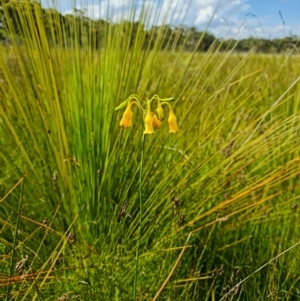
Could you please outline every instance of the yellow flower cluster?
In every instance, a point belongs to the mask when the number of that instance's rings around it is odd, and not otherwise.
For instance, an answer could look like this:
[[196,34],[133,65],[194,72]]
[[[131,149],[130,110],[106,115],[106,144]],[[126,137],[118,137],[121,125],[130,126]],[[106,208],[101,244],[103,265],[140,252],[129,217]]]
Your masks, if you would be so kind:
[[[120,126],[124,128],[131,127],[133,126],[132,119],[133,115],[132,108],[135,103],[142,111],[144,116],[144,134],[151,134],[155,133],[154,129],[159,129],[162,125],[162,121],[164,118],[164,111],[162,105],[167,105],[169,110],[168,118],[169,128],[169,133],[175,133],[179,131],[179,128],[177,123],[177,119],[174,113],[172,106],[168,102],[174,99],[173,98],[161,99],[160,100],[156,94],[151,100],[147,100],[147,106],[145,110],[144,110],[142,105],[137,96],[134,95],[130,97],[115,110],[118,110],[125,106],[127,106],[123,114],[122,118],[120,122]],[[156,113],[151,112],[151,103],[153,100],[157,100],[157,106],[155,111]],[[131,99],[135,99],[134,101]]]

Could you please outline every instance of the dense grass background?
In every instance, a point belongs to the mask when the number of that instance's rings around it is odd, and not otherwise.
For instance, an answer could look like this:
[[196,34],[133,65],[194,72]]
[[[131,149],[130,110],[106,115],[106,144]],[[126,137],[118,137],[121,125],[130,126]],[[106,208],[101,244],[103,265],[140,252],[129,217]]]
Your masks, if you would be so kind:
[[[146,136],[142,183],[143,213],[137,288],[137,300],[257,300],[299,300],[299,214],[296,208],[299,196],[299,67],[299,57],[284,53],[280,55],[234,54],[234,46],[222,55],[213,47],[207,54],[185,53],[174,45],[171,51],[161,49],[162,33],[157,35],[155,47],[151,50],[144,48],[144,33],[138,30],[133,45],[130,39],[130,22],[104,28],[104,48],[98,50],[88,37],[80,44],[77,35],[68,45],[66,29],[60,26],[56,13],[51,14],[52,34],[47,36],[40,5],[25,2],[16,6],[15,19],[7,23],[12,44],[1,47],[0,66],[0,148],[0,299],[9,300],[132,300],[136,254],[139,237],[139,218],[140,208],[138,194],[141,145],[143,132],[142,115],[134,107],[134,126],[128,130],[119,128],[122,111],[115,112],[115,108],[131,94],[136,92],[143,101],[157,93],[161,98],[174,97],[174,109],[179,121],[180,131],[174,135],[168,134],[167,123],[153,135]],[[118,215],[125,201],[129,202],[128,215],[117,222]],[[93,36],[92,21],[85,35]],[[255,271],[244,283],[237,284]],[[141,15],[141,21],[147,20],[147,15]],[[5,14],[9,6],[3,6]],[[78,25],[74,20],[74,32]]]

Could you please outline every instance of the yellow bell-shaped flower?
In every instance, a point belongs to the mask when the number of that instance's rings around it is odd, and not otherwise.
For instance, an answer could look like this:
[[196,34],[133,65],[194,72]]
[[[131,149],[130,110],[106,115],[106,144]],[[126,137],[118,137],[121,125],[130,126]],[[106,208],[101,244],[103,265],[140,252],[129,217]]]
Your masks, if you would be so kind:
[[120,122],[120,126],[124,128],[131,127],[132,127],[132,115],[133,117],[132,109],[132,105],[135,103],[129,101],[127,105],[126,109],[123,114],[122,118]]
[[169,106],[169,115],[168,119],[169,127],[169,133],[175,133],[179,131],[179,129],[177,123],[177,119],[175,115],[171,106]]
[[148,99],[147,104],[147,112],[144,121],[145,131],[144,129],[144,134],[154,134],[153,121],[154,123],[153,118],[150,106],[150,102]]
[[151,117],[153,117],[153,124],[154,128],[161,128],[162,123],[161,122],[155,114]]
[[163,119],[164,112],[161,104],[160,103],[159,99],[158,101],[158,105],[156,111],[158,115],[158,119],[161,120]]

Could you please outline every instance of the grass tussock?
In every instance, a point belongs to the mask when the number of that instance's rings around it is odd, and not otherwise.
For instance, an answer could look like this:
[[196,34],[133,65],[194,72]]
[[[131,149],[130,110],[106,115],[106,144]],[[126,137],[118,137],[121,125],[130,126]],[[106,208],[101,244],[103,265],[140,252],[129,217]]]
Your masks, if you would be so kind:
[[[26,1],[7,5],[1,1],[11,44],[1,46],[0,69],[0,298],[4,300],[263,300],[295,300],[299,299],[298,246],[299,161],[300,106],[299,57],[283,54],[279,56],[234,53],[234,44],[222,55],[214,45],[206,54],[185,52],[175,44],[166,51],[163,47],[164,31],[159,29],[155,36],[146,37],[141,25],[151,23],[149,15],[142,13],[137,28],[129,22],[106,24],[95,34],[93,21],[80,31],[80,18],[70,18],[68,26],[62,24],[58,14],[52,11],[46,19],[39,3]],[[163,98],[174,97],[172,104],[180,129],[176,134],[169,134],[166,117],[161,128],[152,135],[146,135],[143,143],[143,116],[137,107],[133,107],[133,127],[124,129],[119,126],[123,111],[114,109],[132,94],[137,94],[143,103],[155,94]],[[133,41],[131,33],[133,29],[137,31]],[[146,38],[152,46],[145,47]],[[102,48],[97,45],[96,40],[101,40]]]

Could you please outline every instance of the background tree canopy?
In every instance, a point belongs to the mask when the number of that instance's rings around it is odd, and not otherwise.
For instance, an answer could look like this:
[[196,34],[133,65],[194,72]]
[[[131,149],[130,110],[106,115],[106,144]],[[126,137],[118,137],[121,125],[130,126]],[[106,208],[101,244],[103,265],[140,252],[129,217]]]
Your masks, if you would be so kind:
[[[63,38],[66,44],[71,47],[75,37],[77,37],[81,45],[84,38],[88,39],[90,30],[94,30],[94,44],[97,49],[104,45],[104,31],[112,31],[121,27],[126,31],[130,32],[132,38],[131,43],[132,45],[138,30],[145,34],[145,48],[154,47],[155,43],[155,38],[162,35],[164,40],[161,47],[165,50],[171,49],[175,44],[177,48],[183,48],[187,51],[192,51],[207,52],[210,48],[223,52],[234,45],[237,52],[247,52],[252,49],[261,53],[279,53],[291,50],[295,53],[299,53],[299,37],[294,35],[279,39],[249,38],[240,40],[230,39],[219,39],[210,33],[198,31],[196,27],[179,27],[168,25],[163,25],[162,27],[154,26],[147,30],[140,22],[135,22],[123,21],[123,24],[115,24],[101,19],[97,20],[92,20],[86,16],[84,11],[76,8],[72,14],[63,15],[56,10],[52,9],[45,9],[36,1],[16,1],[4,0],[0,6],[0,41],[10,43],[8,33],[13,30],[19,33],[21,39],[25,36],[21,24],[27,20],[19,20],[17,11],[24,11],[31,9],[34,13],[37,9],[42,10],[43,20],[47,25],[46,33],[48,37],[55,35],[56,27],[60,24],[65,30],[67,36]],[[8,7],[8,14],[4,14],[3,5]],[[41,20],[35,20],[36,23]]]

